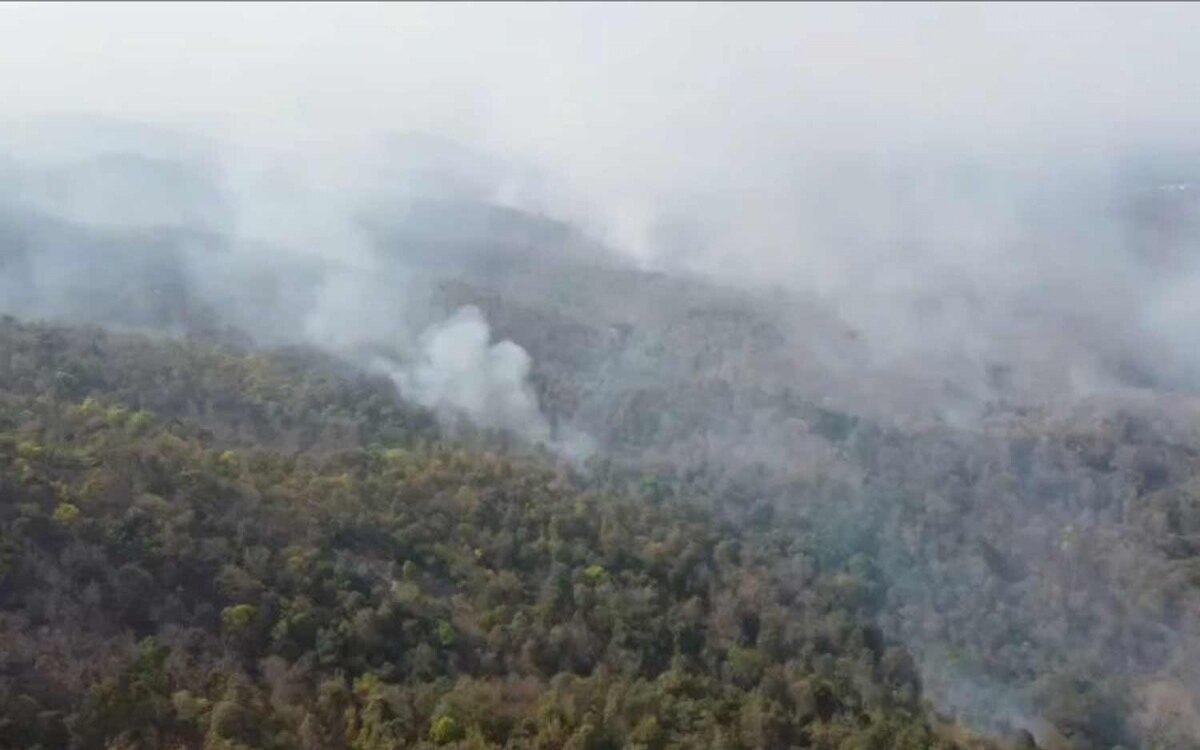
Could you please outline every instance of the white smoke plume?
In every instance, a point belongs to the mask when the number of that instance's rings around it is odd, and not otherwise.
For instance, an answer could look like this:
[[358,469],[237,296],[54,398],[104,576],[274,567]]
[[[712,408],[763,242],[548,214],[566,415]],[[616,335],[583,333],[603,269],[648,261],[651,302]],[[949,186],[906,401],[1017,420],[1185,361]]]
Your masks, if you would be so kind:
[[468,416],[481,426],[511,430],[535,442],[549,442],[550,426],[538,407],[537,398],[528,381],[532,361],[525,350],[511,341],[492,342],[490,327],[480,311],[473,307],[464,307],[448,319],[425,330],[420,336],[417,351],[410,364],[402,365],[382,357],[375,359],[376,369],[386,372],[394,381],[404,396],[437,412]]

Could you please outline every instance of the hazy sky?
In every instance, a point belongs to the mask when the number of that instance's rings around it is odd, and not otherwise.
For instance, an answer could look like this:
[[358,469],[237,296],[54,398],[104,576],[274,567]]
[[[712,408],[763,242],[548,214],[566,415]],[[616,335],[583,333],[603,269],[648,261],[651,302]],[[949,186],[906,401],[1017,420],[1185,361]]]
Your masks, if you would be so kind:
[[[842,241],[897,242],[906,233],[946,238],[975,269],[1000,270],[992,255],[962,255],[962,244],[990,242],[993,254],[1009,239],[1013,196],[1037,191],[1060,162],[1106,174],[1120,146],[1133,142],[1185,143],[1200,131],[1200,6],[1189,4],[1046,3],[824,4],[316,4],[3,4],[0,14],[0,115],[17,116],[53,112],[97,113],[182,126],[252,145],[286,147],[312,161],[350,158],[383,132],[418,130],[436,132],[541,166],[553,177],[536,201],[565,218],[586,218],[623,249],[646,258],[691,242],[740,269],[762,266],[769,276],[810,277],[838,289],[881,266],[871,251]],[[893,202],[888,163],[931,164],[946,154],[979,160],[998,175],[982,198],[918,174],[904,177],[905,205]],[[839,166],[841,156],[867,157],[872,167],[855,171]],[[1062,270],[1042,266],[1040,254],[1032,270],[1042,275]]]
[[1187,127],[1196,116],[1192,76],[1198,8],[1185,4],[931,4],[770,4],[555,5],[449,4],[204,4],[7,4],[0,9],[0,57],[7,72],[0,89],[7,110],[86,109],[124,115],[223,122],[242,132],[357,132],[364,126],[393,126],[412,117],[469,128],[533,126],[582,136],[581,129],[611,145],[647,136],[664,146],[666,129],[680,125],[725,135],[749,126],[780,127],[776,114],[803,114],[819,127],[881,114],[891,121],[874,124],[906,130],[940,121],[952,132],[970,126],[1005,131],[1049,124],[1118,131],[1127,126]]
[[343,144],[346,137],[389,128],[435,128],[537,153],[571,168],[663,178],[659,164],[681,169],[758,154],[750,169],[758,169],[785,144],[819,135],[865,140],[864,149],[947,138],[1000,149],[1025,136],[1084,140],[1156,133],[1190,134],[1200,115],[1195,75],[1200,8],[1187,4],[680,4],[248,4],[5,4],[0,7],[0,107],[7,114],[53,111],[85,111],[225,128],[239,136]]

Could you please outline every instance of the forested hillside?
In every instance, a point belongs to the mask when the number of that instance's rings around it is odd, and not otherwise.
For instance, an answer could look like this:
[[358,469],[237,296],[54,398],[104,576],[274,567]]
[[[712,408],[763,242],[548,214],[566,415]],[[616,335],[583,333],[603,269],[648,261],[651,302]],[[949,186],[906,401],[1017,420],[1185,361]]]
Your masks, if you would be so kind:
[[1181,3],[0,3],[0,219],[0,750],[1200,750],[1200,96],[1200,5]]
[[[172,655],[186,636],[193,656],[166,658],[164,690],[220,703],[232,674],[271,719],[247,723],[285,745],[296,741],[323,683],[374,675],[392,690],[417,690],[401,731],[407,742],[434,741],[429,733],[459,679],[493,680],[490,689],[530,691],[512,723],[532,716],[518,745],[544,729],[541,710],[566,689],[557,673],[653,692],[665,674],[715,681],[699,693],[730,696],[737,720],[702,701],[691,719],[654,712],[660,745],[725,742],[766,748],[837,742],[904,714],[924,728],[936,708],[948,721],[1001,739],[1026,729],[1046,748],[1192,748],[1198,740],[1200,612],[1196,493],[1200,407],[1188,392],[1131,388],[1086,398],[1041,395],[1025,386],[1050,383],[1003,360],[935,373],[878,368],[853,330],[795,295],[753,295],[693,277],[640,272],[514,212],[473,213],[450,203],[406,219],[426,232],[378,224],[378,281],[350,292],[330,314],[371,326],[356,348],[263,345],[254,341],[304,341],[280,327],[308,313],[332,284],[318,266],[213,270],[239,257],[224,239],[171,230],[132,234],[10,216],[3,258],[19,310],[108,328],[4,322],[0,361],[9,442],[4,511],[13,571],[4,581],[11,700],[28,695],[10,743],[108,742],[143,719],[115,719],[86,737],[88,695],[150,635]],[[404,350],[389,334],[401,321],[375,296],[415,273],[432,321],[469,305],[530,357],[529,384],[553,436],[575,429],[594,446],[578,454],[503,428],[479,428],[467,412],[434,412],[407,401],[364,353]],[[585,725],[600,745],[625,746],[650,709],[617,718],[583,702],[542,746],[557,747]],[[165,723],[145,746],[206,741],[206,713],[182,723],[161,703]],[[745,730],[770,674],[782,680],[773,722]],[[350,743],[357,723],[335,731],[325,717],[307,721],[313,747]],[[839,698],[816,723],[805,708],[818,679]],[[283,665],[303,676],[291,699],[266,698]],[[304,611],[306,640],[287,645],[289,606]],[[106,535],[131,523],[145,539],[129,550]],[[396,590],[424,597],[389,615]],[[300,548],[316,562],[297,573],[286,564]],[[234,646],[224,615],[247,620]],[[497,601],[486,591],[503,575],[510,592]],[[512,242],[492,244],[496,221]],[[25,288],[54,267],[53,283]],[[571,253],[539,248],[565,242]]]
[[[0,313],[0,382],[5,404],[4,531],[11,566],[1,585],[8,637],[0,640],[11,712],[12,746],[105,745],[145,723],[144,747],[215,742],[209,715],[220,702],[257,707],[242,744],[333,746],[430,742],[438,719],[473,742],[560,747],[572,736],[586,747],[679,745],[884,747],[951,739],[957,726],[1006,742],[1021,731],[1053,750],[1200,748],[1200,405],[1180,353],[1141,331],[1043,301],[1010,315],[968,286],[919,290],[895,327],[843,314],[842,299],[639,266],[570,225],[465,194],[375,195],[350,224],[322,194],[283,200],[288,216],[330,216],[268,241],[238,234],[215,176],[127,155],[86,160],[48,176],[17,161],[0,170]],[[1127,190],[1120,203],[1137,254],[1166,253],[1145,270],[1166,277],[1178,269],[1200,205],[1187,191]],[[154,194],[187,173],[203,202],[179,194],[178,218],[118,222],[106,179]],[[154,700],[93,697],[149,636],[164,661]],[[366,675],[390,687],[380,730],[318,703],[322,684],[352,686]],[[447,697],[465,679],[513,710],[508,730],[471,728]],[[669,701],[624,708],[623,690],[661,691],[681,674],[698,681],[686,710]],[[27,199],[58,183],[79,191],[76,203]],[[253,215],[277,196],[266,189],[243,206]],[[181,691],[204,702],[179,711],[169,699]],[[566,701],[574,715],[552,720],[543,712]],[[918,326],[894,347],[880,336]],[[235,674],[246,697],[225,697]],[[276,688],[289,669],[298,688]]]
[[[951,383],[891,381],[846,371],[842,384],[803,358],[815,342],[764,304],[738,300],[677,300],[647,282],[643,298],[626,287],[625,309],[645,299],[671,300],[622,335],[591,333],[605,360],[595,367],[554,342],[556,333],[588,317],[548,311],[532,321],[519,305],[461,287],[457,301],[487,306],[498,328],[531,348],[549,405],[577,416],[610,454],[629,466],[652,466],[700,492],[737,526],[760,517],[781,525],[796,517],[832,555],[865,555],[877,566],[886,592],[879,623],[918,657],[930,696],[981,727],[1042,726],[1041,740],[1076,747],[1193,747],[1200,739],[1199,706],[1200,580],[1196,478],[1200,473],[1200,404],[1192,393],[1130,388],[1093,397],[1024,398],[999,391],[983,402],[960,396]],[[910,398],[941,406],[967,403],[966,417],[885,417],[886,405]]]
[[424,412],[401,403],[392,386],[315,354],[239,352],[215,345],[19,323],[9,317],[0,327],[0,745],[15,748],[390,748],[396,747],[665,748],[947,748],[973,744],[958,728],[937,721],[924,704],[916,664],[902,645],[886,637],[875,623],[885,592],[870,558],[833,554],[797,523],[779,525],[766,514],[745,524],[728,524],[710,498],[689,496],[688,485],[597,466],[586,475],[526,448],[484,450],[497,442],[480,433],[446,441]]

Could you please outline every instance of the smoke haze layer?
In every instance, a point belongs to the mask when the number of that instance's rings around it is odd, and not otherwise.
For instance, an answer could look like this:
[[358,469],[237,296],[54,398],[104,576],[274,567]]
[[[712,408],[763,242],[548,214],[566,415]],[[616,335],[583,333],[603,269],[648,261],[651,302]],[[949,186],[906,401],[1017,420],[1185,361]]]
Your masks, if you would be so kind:
[[[1009,725],[1040,726],[1033,680],[1019,671],[964,665],[946,644],[984,630],[995,609],[1028,610],[1030,651],[995,658],[1005,667],[1058,653],[1084,653],[1095,670],[1200,694],[1192,653],[1200,642],[1200,602],[1188,592],[1168,635],[1159,612],[1129,612],[1122,598],[1137,575],[1173,570],[1125,503],[1175,508],[1150,475],[1185,476],[1192,436],[1147,438],[1119,412],[1153,405],[1155,430],[1186,429],[1200,381],[1200,148],[1200,104],[1190,72],[1200,64],[1200,9],[1188,5],[714,4],[610,5],[312,5],[0,5],[0,66],[18,73],[0,79],[0,312],[144,330],[316,346],[390,377],[404,397],[442,416],[512,433],[579,462],[597,454],[639,467],[765,471],[784,496],[855,541],[880,518],[933,518],[876,545],[897,567],[889,629],[918,652],[934,699],[973,716],[1000,705]],[[1113,647],[1082,634],[1062,592],[1072,588],[1101,612]],[[1120,554],[1090,558],[1063,543],[1066,533],[1121,539]],[[971,613],[951,628],[925,620],[949,596]],[[1154,510],[1144,528],[1183,534],[1178,510]],[[958,555],[913,562],[931,547]],[[1010,572],[1019,557],[1040,576]],[[1080,560],[1098,565],[1080,586]]]
[[[55,189],[52,176],[21,187],[21,199],[89,220],[233,222],[241,236],[267,239],[302,251],[361,257],[351,214],[368,194],[401,195],[436,171],[492,201],[569,220],[648,267],[698,270],[731,281],[780,284],[819,295],[868,340],[872,357],[889,366],[936,360],[939,367],[980,369],[998,340],[1037,350],[1036,333],[1014,324],[1012,310],[1045,311],[1070,339],[1115,335],[1153,350],[1166,378],[1195,378],[1189,298],[1194,261],[1184,248],[1150,262],[1122,211],[1142,193],[1178,184],[1187,198],[1195,151],[1187,141],[1200,119],[1185,71],[1195,66],[1193,36],[1200,14],[1183,5],[972,6],[772,4],[633,7],[500,5],[468,10],[427,5],[247,7],[7,6],[6,69],[26,71],[4,84],[5,112],[18,121],[8,140],[14,153],[52,158],[137,141],[139,152],[184,151],[194,161],[234,143],[239,154],[222,177],[237,195],[219,220],[207,197],[155,185],[152,196],[131,194],[137,164],[124,164],[125,184],[92,185],[92,201]],[[408,153],[440,162],[437,170],[386,157],[385,134],[417,130],[471,145],[495,158],[408,141]],[[1105,378],[1074,351],[1051,375],[1086,390]],[[139,131],[44,114],[67,109],[156,123]],[[185,146],[165,125],[197,134]]]

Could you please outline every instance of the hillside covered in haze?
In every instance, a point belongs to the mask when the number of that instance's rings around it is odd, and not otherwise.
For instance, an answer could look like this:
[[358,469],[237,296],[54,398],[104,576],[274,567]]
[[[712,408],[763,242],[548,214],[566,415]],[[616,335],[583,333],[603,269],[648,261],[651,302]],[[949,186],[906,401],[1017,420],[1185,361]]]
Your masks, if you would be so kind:
[[[917,748],[995,742],[1058,748],[1186,748],[1200,743],[1200,547],[1198,406],[1183,361],[1156,360],[1157,343],[1045,305],[1009,322],[966,288],[913,296],[905,309],[928,330],[927,351],[880,347],[880,329],[803,290],[725,283],[694,271],[642,268],[572,226],[492,200],[469,169],[431,188],[371,192],[350,230],[318,221],[327,195],[291,194],[328,248],[294,248],[285,235],[245,237],[214,173],[183,160],[118,154],[45,168],[9,162],[0,225],[0,366],[0,742],[11,747],[541,747]],[[1168,277],[1196,234],[1190,193],[1150,186],[1116,206],[1133,253]],[[967,337],[950,336],[940,325],[961,318],[980,326]],[[112,201],[115,184],[156,203]]]

